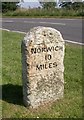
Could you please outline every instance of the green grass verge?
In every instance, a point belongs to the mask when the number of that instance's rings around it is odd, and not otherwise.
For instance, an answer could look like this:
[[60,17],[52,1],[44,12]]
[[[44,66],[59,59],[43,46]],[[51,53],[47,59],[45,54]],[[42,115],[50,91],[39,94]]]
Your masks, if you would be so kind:
[[2,13],[0,13],[0,19],[2,17]]
[[[64,63],[65,67],[64,78],[65,76],[65,83],[64,98],[53,103],[53,104],[41,107],[37,109],[31,110],[33,109],[28,109],[23,105],[22,88],[22,77],[21,72],[22,74],[21,55],[21,42],[25,35],[16,33],[3,31],[2,34],[3,35],[2,46],[3,47],[2,51],[3,62],[2,60],[3,66],[2,72],[3,84],[3,93],[2,106],[3,104],[2,110],[3,114],[3,118],[37,118],[35,117],[44,118],[81,118],[82,116],[82,48],[80,45],[70,44],[66,44],[65,55]],[[84,50],[84,47],[83,48]]]

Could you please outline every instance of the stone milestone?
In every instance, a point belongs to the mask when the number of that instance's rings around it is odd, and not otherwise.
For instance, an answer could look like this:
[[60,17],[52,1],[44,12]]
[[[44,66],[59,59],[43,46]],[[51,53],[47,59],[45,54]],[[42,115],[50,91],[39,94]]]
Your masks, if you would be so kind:
[[55,29],[48,27],[43,27],[39,26],[32,29],[27,33],[22,42],[22,68],[23,86],[23,95],[24,103],[26,106],[30,106],[34,108],[35,108],[46,103],[54,101],[63,97],[64,91],[64,74],[63,76],[64,70],[64,66],[63,62],[64,58],[64,41],[60,32]]

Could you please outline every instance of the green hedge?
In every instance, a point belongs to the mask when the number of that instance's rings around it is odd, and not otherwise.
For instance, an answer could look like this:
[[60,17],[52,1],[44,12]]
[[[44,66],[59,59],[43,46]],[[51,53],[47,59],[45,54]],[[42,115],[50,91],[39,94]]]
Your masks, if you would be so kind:
[[50,16],[54,17],[59,16],[81,16],[79,17],[84,16],[84,11],[80,10],[72,10],[74,9],[70,10],[62,9],[57,9],[57,8],[52,10],[40,9],[36,8],[38,9],[33,8],[35,9],[16,9],[18,10],[11,12],[13,11],[9,11],[5,13],[3,13],[3,16],[40,16],[38,17],[42,16],[40,17],[45,16],[43,17]]

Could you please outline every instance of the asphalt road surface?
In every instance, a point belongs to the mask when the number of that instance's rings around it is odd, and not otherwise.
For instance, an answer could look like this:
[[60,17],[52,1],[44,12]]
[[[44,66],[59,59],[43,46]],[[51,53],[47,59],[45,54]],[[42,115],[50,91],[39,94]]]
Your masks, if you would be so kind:
[[82,19],[66,19],[50,18],[3,18],[2,21],[2,27],[3,29],[7,29],[16,31],[27,32],[32,28],[37,26],[41,26],[50,27],[54,28],[60,31],[62,35],[65,40],[74,41],[76,42],[83,43],[82,38]]

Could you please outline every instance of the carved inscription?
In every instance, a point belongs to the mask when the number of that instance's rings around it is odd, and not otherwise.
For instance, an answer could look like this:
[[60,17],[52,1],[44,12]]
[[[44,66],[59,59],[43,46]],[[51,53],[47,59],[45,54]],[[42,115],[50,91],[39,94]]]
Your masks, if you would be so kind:
[[44,60],[47,61],[48,61],[46,64],[46,62],[43,64],[36,64],[36,66],[35,70],[37,71],[37,70],[41,71],[41,70],[53,68],[57,67],[57,65],[56,61],[52,63],[53,62],[49,62],[49,61],[54,58],[53,57],[51,54],[48,54],[48,52],[50,53],[55,52],[59,51],[57,50],[61,50],[64,48],[60,46],[52,46],[50,47],[39,47],[31,48],[30,52],[31,50],[31,55],[35,55],[33,54],[37,55],[35,54],[47,53],[46,56],[45,54],[44,56]]
[[41,47],[35,48],[31,48],[31,54],[33,54],[45,52],[50,52],[57,51],[61,49],[62,51],[63,47],[59,46],[53,46],[51,47],[47,47],[39,48]]
[[42,64],[40,64],[36,65],[36,70],[41,70],[50,68],[57,67],[57,63],[55,61],[54,63]]

